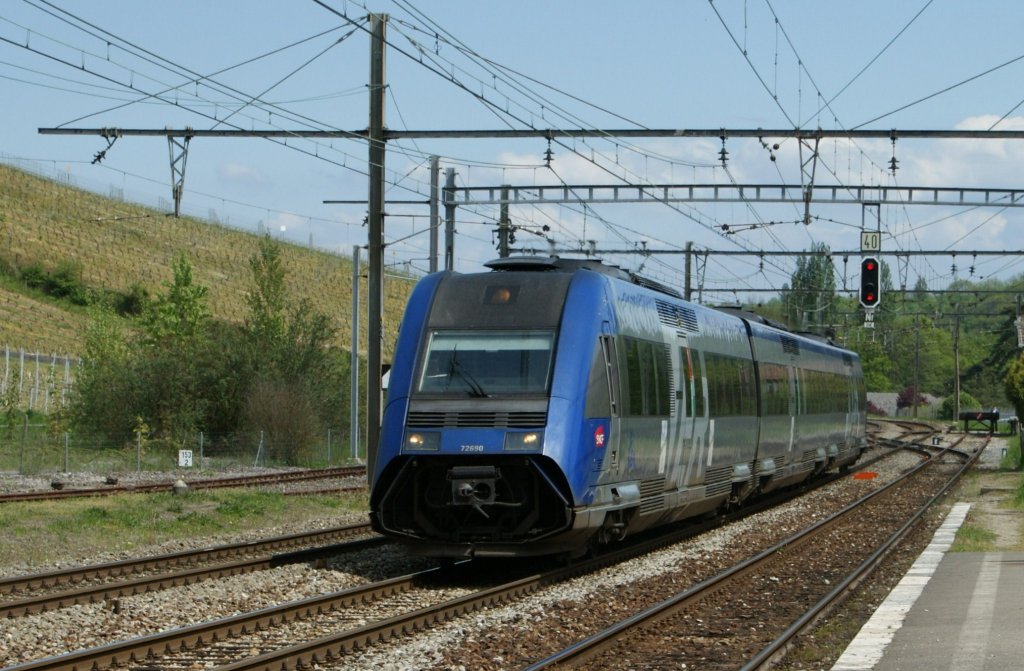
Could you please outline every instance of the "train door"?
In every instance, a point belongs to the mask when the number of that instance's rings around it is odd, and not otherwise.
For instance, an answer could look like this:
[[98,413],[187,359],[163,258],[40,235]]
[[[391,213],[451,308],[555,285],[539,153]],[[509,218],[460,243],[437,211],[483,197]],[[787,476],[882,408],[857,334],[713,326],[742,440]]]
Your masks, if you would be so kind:
[[804,392],[803,371],[795,366],[790,366],[790,435],[787,460],[787,465],[799,460],[801,456],[798,452],[794,454],[800,442],[800,430],[801,422],[800,417],[803,412],[803,398]]
[[614,338],[606,332],[610,329],[606,321],[605,326],[605,334],[600,335],[594,353],[589,376],[585,411],[586,421],[584,440],[589,441],[592,454],[592,462],[593,479],[597,480],[602,472],[617,472],[620,464],[619,415],[620,415],[615,344]]
[[673,400],[671,404],[672,410],[668,433],[668,454],[663,456],[664,464],[660,471],[665,473],[667,482],[673,487],[681,487],[685,482],[685,459],[692,441],[693,423],[688,407],[690,395],[688,378],[686,372],[685,357],[687,338],[677,334],[675,348],[672,352],[671,369],[673,373],[671,377]]
[[685,473],[681,474],[681,482],[686,485],[702,484],[705,470],[704,457],[707,445],[708,419],[707,387],[701,353],[697,350],[684,346],[680,348],[681,367],[681,377],[680,386],[683,391],[683,401],[680,405],[685,407],[681,433],[681,442],[684,455],[680,455],[679,464],[685,464]]

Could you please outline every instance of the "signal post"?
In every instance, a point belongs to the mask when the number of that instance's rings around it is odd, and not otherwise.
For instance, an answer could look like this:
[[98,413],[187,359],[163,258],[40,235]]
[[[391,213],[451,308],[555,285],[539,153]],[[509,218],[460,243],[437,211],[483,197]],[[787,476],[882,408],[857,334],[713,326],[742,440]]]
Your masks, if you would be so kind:
[[[865,311],[865,328],[874,328],[874,311],[880,302],[881,290],[880,264],[876,256],[863,256],[861,266],[859,300]],[[880,249],[880,236],[877,232],[863,231],[861,235],[861,253],[878,253]]]

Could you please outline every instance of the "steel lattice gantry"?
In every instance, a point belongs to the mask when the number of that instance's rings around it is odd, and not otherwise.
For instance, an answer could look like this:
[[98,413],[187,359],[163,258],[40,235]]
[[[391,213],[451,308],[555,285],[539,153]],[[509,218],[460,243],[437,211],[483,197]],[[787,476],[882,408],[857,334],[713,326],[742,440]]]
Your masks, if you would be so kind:
[[818,204],[856,205],[868,203],[907,205],[933,205],[975,207],[1024,207],[1024,189],[905,186],[871,186],[747,184],[661,184],[639,185],[594,185],[513,186],[457,187],[452,190],[454,205],[514,204],[533,205],[585,202],[589,204],[608,203],[723,202],[769,202],[782,203],[803,202],[805,189],[813,189],[812,200]]

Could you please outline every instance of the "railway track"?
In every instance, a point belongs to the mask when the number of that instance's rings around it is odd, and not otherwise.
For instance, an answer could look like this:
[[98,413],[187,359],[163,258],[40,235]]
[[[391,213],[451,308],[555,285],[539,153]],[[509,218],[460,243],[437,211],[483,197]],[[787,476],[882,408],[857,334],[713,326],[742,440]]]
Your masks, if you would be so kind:
[[[588,669],[655,667],[762,670],[784,653],[787,645],[856,587],[910,531],[916,521],[971,467],[983,448],[965,462],[961,453],[946,447],[895,481],[721,573],[677,593],[527,667],[531,671],[555,668],[573,668],[585,664]],[[943,471],[944,456],[956,456],[958,464],[952,475]],[[929,484],[911,492],[908,484],[929,478]],[[802,585],[797,589],[779,587],[784,581]],[[845,549],[842,553],[828,552],[837,546]],[[866,517],[876,522],[865,526]],[[666,647],[665,639],[676,642]]]
[[[529,575],[517,575],[504,582],[493,580],[494,564],[485,564],[484,578],[467,579],[474,563],[458,566],[449,571],[434,569],[232,617],[28,663],[12,668],[21,671],[33,669],[83,669],[102,668],[128,660],[165,669],[196,668],[196,664],[234,669],[270,669],[295,668],[312,663],[343,668],[345,656],[378,642],[399,638],[449,620],[526,597],[546,588],[650,552],[725,523],[729,518],[713,520],[594,559]],[[483,579],[487,584],[482,589],[467,589],[465,583]],[[528,564],[517,562],[519,572]],[[515,572],[509,569],[496,571],[505,574]]]
[[[261,540],[72,568],[0,579],[0,618],[21,617],[54,609],[103,601],[115,602],[122,597],[295,563],[307,562],[389,544],[387,540],[373,534],[367,523],[337,527],[320,531],[285,535]],[[353,540],[357,535],[370,537]]]
[[[253,487],[294,483],[316,480],[340,479],[352,477],[365,476],[365,466],[349,466],[325,469],[317,469],[225,478],[197,479],[187,482],[188,487],[193,490],[224,488]],[[109,486],[88,488],[65,488],[0,494],[0,503],[11,502],[48,500],[69,498],[110,496],[115,494],[169,492],[174,490],[174,482],[156,482],[128,485],[110,484]],[[321,493],[331,491],[338,491],[339,487],[325,490],[307,491],[302,493]]]

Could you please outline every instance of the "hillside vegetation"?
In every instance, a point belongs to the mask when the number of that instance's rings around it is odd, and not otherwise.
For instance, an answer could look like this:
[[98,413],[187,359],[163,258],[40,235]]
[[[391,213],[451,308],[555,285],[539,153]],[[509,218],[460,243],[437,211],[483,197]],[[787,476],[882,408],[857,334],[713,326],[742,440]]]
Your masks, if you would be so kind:
[[[249,311],[245,295],[252,283],[249,261],[258,251],[260,236],[186,217],[176,218],[146,207],[110,199],[0,164],[0,267],[6,271],[0,289],[0,345],[47,353],[76,354],[82,351],[84,330],[90,319],[87,309],[34,292],[16,280],[25,269],[37,264],[48,273],[69,262],[79,270],[81,283],[92,290],[128,293],[138,286],[155,296],[172,278],[172,266],[180,251],[185,253],[194,269],[195,281],[209,288],[207,304],[214,318],[232,323],[243,323]],[[350,349],[352,298],[352,263],[350,258],[283,242],[282,253],[289,295],[298,300],[307,299],[314,309],[331,317],[337,330],[337,345]],[[392,349],[404,304],[414,282],[388,278],[384,284],[383,347],[387,357]],[[360,349],[366,351],[366,283],[364,270],[360,291],[362,309]]]

